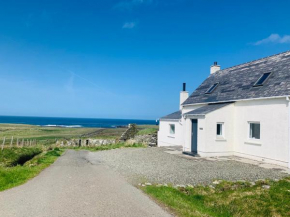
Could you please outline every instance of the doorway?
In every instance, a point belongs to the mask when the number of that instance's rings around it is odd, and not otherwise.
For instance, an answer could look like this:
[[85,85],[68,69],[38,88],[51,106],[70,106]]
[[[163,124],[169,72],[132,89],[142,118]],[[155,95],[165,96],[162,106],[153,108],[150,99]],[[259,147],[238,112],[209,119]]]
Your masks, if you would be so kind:
[[196,153],[197,153],[197,149],[198,135],[198,120],[196,119],[192,119],[192,131],[191,146],[191,152]]

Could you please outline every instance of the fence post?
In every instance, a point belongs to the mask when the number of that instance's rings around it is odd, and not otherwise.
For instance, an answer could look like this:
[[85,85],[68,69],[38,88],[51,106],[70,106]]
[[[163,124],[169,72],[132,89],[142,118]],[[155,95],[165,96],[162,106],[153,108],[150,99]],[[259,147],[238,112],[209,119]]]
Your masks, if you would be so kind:
[[19,144],[19,139],[17,138],[16,145],[18,148]]
[[12,136],[10,144],[10,148],[12,148],[13,142],[13,136]]
[[3,151],[5,143],[5,137],[4,137],[2,145],[1,151]]

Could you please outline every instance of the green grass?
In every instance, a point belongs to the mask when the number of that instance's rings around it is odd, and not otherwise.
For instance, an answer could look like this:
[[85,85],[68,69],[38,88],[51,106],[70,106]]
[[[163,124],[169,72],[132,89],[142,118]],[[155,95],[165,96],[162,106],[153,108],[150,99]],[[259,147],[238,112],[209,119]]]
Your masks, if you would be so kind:
[[41,153],[42,151],[41,149],[37,147],[32,147],[34,148],[6,148],[1,151],[0,149],[0,166],[5,167],[10,167],[15,166],[18,164],[22,165],[23,164],[28,160],[32,159],[35,156]]
[[157,132],[159,130],[155,128],[146,128],[144,129],[143,129],[139,131],[138,131],[137,135],[144,135],[153,134]]
[[[191,188],[179,188],[169,187],[147,186],[142,189],[148,194],[170,208],[179,216],[191,217],[196,216],[245,216],[250,217],[263,216],[267,217],[274,216],[290,216],[290,178],[285,178],[278,182],[270,181],[260,181],[255,186],[251,186],[249,183],[239,182],[223,182],[214,188],[198,186]],[[264,189],[262,186],[266,184],[270,185],[271,189]]]
[[125,148],[145,148],[146,146],[142,144],[131,144],[121,143],[116,143],[118,144],[101,145],[103,146],[90,147],[86,146],[80,147],[75,147],[71,148],[71,147],[68,149],[81,150],[98,151],[110,150],[114,149]]
[[54,149],[49,151],[46,151],[36,156],[29,161],[26,162],[23,166],[19,165],[12,167],[8,167],[0,166],[0,191],[2,191],[22,184],[39,174],[41,171],[50,165],[61,155],[62,151],[57,148]]
[[18,137],[20,144],[24,138],[25,143],[28,140],[36,140],[37,144],[46,145],[50,145],[56,142],[55,140],[79,138],[85,139],[86,138],[114,139],[118,139],[127,128],[116,128],[112,129],[96,128],[71,128],[49,127],[43,127],[30,125],[8,124],[0,124],[0,143],[1,145],[5,136],[5,142],[6,146],[9,146],[13,136],[13,145],[15,146]]

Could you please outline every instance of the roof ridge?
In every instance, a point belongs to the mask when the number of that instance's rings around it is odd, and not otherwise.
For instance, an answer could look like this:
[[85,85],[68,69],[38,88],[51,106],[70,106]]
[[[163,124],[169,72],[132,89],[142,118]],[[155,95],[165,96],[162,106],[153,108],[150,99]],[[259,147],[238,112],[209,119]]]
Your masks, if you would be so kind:
[[270,58],[281,55],[288,53],[290,53],[290,50],[289,50],[276,54],[268,56],[254,60],[243,63],[237,65],[222,69],[216,72],[221,72],[225,70],[227,70],[238,67],[244,65],[252,63],[263,60],[264,59]]

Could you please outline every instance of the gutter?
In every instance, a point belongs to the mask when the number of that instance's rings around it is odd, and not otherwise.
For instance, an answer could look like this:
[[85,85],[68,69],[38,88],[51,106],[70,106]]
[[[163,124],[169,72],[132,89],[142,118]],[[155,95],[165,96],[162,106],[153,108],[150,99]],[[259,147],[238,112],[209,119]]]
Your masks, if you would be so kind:
[[198,118],[196,119],[200,118],[204,118],[205,116],[205,114],[184,114],[183,116],[185,119],[190,118]]
[[160,121],[168,121],[177,122],[182,119],[160,119]]
[[254,98],[242,99],[232,100],[220,101],[208,102],[196,103],[188,104],[184,104],[182,105],[183,107],[195,105],[208,104],[224,103],[233,102],[233,101],[237,102],[242,101],[260,100],[267,99],[273,99],[284,98],[286,97],[286,99],[290,97],[287,96],[272,96],[274,97],[270,97]]

